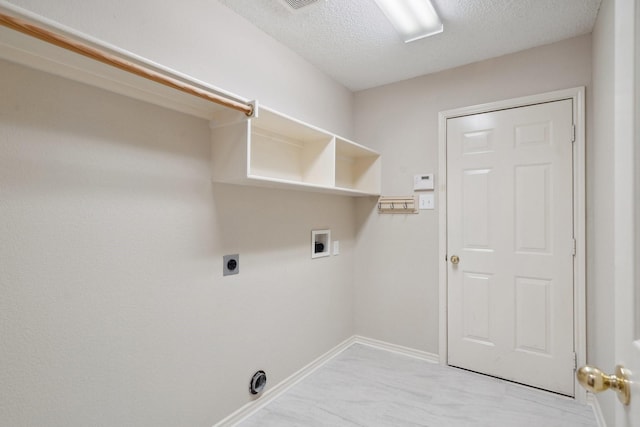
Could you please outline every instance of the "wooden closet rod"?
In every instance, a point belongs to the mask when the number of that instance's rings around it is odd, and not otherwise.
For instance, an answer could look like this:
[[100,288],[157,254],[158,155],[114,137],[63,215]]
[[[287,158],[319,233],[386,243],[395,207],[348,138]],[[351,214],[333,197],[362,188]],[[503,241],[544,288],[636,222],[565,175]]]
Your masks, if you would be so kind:
[[134,63],[72,39],[45,29],[21,19],[0,13],[0,24],[4,26],[73,52],[114,67],[180,91],[206,100],[244,113],[248,116],[252,116],[255,109],[252,105],[236,101],[202,89]]

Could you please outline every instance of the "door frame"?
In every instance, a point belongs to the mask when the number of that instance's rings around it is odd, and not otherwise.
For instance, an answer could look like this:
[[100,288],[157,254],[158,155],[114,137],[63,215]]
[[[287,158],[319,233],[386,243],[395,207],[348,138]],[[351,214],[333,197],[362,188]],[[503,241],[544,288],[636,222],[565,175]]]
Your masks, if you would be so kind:
[[[573,145],[573,206],[574,236],[576,240],[576,253],[574,265],[574,345],[577,367],[586,364],[586,227],[585,134],[585,86],[573,88],[454,109],[439,112],[439,157],[438,162],[440,179],[438,187],[439,219],[439,361],[442,366],[447,364],[448,349],[447,334],[448,329],[447,268],[447,159],[446,127],[448,119],[458,117],[569,99],[573,100],[573,119],[575,127],[575,141]],[[587,403],[587,392],[575,382],[575,399],[583,403]]]

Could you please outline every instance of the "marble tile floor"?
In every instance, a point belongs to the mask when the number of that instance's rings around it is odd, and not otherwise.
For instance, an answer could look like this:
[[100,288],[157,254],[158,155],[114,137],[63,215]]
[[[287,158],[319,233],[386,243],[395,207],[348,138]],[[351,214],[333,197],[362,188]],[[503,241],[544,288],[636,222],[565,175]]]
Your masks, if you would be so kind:
[[572,399],[473,373],[432,363],[360,344],[354,344],[275,400],[238,425],[242,427],[335,426],[397,427],[408,426],[451,427],[473,426],[484,427],[597,427],[591,407],[577,403]]

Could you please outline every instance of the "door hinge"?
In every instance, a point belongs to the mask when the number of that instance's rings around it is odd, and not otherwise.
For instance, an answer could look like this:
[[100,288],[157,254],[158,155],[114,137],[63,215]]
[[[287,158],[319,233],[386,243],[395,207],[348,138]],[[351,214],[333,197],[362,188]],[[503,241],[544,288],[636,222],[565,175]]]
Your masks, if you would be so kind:
[[577,253],[577,242],[575,238],[573,238],[572,241],[572,256],[574,256],[575,257]]
[[572,133],[571,142],[574,143],[576,139],[576,126],[574,125],[572,125]]
[[577,353],[574,352],[573,354],[574,366],[574,371],[578,370],[577,369]]

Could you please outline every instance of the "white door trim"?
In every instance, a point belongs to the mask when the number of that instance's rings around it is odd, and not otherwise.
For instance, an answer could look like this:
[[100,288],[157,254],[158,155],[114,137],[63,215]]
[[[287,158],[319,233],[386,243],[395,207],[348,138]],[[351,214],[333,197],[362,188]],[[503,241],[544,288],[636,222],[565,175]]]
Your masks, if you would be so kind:
[[[446,365],[448,352],[447,333],[447,190],[446,128],[447,119],[457,117],[568,99],[573,99],[573,117],[576,133],[573,148],[574,166],[573,170],[574,214],[574,234],[576,241],[576,254],[574,266],[574,346],[576,350],[578,367],[586,364],[586,233],[585,134],[585,87],[577,87],[569,89],[454,109],[443,111],[439,113],[439,217],[439,357],[441,364]],[[578,401],[586,403],[586,391],[576,383],[575,394]]]

